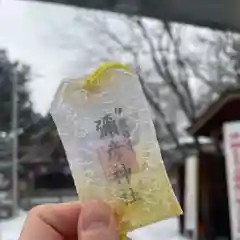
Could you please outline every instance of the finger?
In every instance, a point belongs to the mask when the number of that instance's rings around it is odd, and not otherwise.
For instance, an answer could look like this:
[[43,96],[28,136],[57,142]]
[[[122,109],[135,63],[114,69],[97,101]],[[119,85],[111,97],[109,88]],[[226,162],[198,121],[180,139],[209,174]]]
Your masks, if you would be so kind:
[[65,238],[68,238],[72,236],[76,236],[77,232],[77,228],[78,220],[81,210],[81,202],[71,202],[73,203],[53,204],[41,205],[34,208],[30,211],[27,218],[20,236],[20,240],[52,240],[61,240]]
[[82,207],[81,214],[79,218],[78,227],[78,240],[119,240],[120,236],[118,230],[117,231],[117,226],[114,215],[110,207],[106,204],[102,202],[98,201],[94,201],[86,203]]

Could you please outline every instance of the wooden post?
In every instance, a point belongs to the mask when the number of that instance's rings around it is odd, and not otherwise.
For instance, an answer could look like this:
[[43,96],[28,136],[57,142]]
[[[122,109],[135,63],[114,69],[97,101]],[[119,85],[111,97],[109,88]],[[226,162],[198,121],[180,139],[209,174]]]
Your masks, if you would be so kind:
[[[185,190],[184,192],[185,184],[185,168],[184,164],[179,166],[178,178],[179,186],[179,202],[183,210],[183,213],[184,211],[184,196]],[[184,213],[179,217],[180,234],[181,233],[183,236],[184,232]]]

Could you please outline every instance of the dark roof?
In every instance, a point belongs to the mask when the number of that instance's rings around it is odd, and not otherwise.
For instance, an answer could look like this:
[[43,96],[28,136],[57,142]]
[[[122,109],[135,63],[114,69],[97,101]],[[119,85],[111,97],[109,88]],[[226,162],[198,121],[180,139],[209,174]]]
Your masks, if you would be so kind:
[[240,17],[239,13],[240,5],[240,1],[234,0],[159,0],[111,0],[28,0],[31,1],[36,1],[56,3],[94,9],[105,10],[122,13],[133,14],[165,20],[197,25],[204,26],[217,29],[226,30],[240,31]]
[[232,90],[228,90],[225,92],[214,102],[198,117],[193,125],[189,128],[189,132],[198,136],[204,136],[211,137],[212,132],[221,130],[222,126],[224,122],[240,120],[240,113],[239,109],[240,103],[240,89],[236,89]]

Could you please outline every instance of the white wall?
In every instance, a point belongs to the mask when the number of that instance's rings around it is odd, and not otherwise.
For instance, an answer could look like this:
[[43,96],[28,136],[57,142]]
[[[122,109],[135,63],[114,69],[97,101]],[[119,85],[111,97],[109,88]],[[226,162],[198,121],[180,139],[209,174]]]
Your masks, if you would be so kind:
[[197,186],[198,166],[198,158],[195,156],[191,156],[186,159],[185,164],[185,194],[184,198],[185,212],[184,214],[185,228],[186,231],[191,231],[195,234],[196,234],[197,226]]

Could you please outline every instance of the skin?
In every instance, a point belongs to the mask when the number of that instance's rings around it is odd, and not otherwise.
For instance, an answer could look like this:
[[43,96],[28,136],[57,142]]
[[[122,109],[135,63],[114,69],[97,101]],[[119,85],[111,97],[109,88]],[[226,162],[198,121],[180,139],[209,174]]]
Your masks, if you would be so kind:
[[58,204],[50,204],[37,206],[30,211],[23,227],[19,240],[120,240],[120,236],[116,226],[115,218],[112,211],[105,203],[98,201],[93,201],[82,204],[77,202]]

